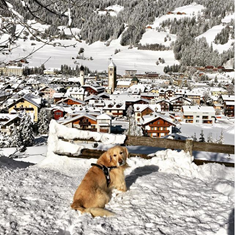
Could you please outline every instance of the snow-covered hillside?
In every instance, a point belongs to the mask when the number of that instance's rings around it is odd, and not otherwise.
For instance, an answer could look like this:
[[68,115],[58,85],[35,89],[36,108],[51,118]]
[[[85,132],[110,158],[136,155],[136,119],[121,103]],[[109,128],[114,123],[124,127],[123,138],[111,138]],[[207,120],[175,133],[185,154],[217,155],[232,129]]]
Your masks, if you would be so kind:
[[[10,61],[20,59],[32,53],[27,59],[29,63],[28,66],[39,66],[44,63],[47,69],[55,68],[59,69],[62,64],[66,64],[73,67],[77,65],[83,65],[88,67],[93,71],[106,71],[111,57],[117,65],[117,72],[122,75],[128,70],[135,69],[138,73],[153,72],[163,73],[163,68],[168,65],[178,64],[180,62],[176,60],[172,48],[168,50],[164,51],[138,50],[136,46],[131,49],[127,46],[121,46],[120,42],[122,34],[116,39],[111,38],[106,42],[97,41],[91,44],[87,44],[84,40],[79,42],[73,38],[70,40],[64,40],[56,39],[51,42],[44,39],[47,43],[45,44],[39,41],[30,40],[31,33],[35,31],[30,30],[29,35],[27,39],[23,38],[17,40],[16,45],[12,45],[9,52],[0,54],[0,61],[8,63]],[[192,4],[176,8],[168,14],[156,18],[152,25],[150,23],[151,29],[147,29],[140,40],[140,45],[153,44],[160,44],[169,47],[176,39],[176,34],[170,34],[168,28],[161,28],[161,23],[166,20],[170,19],[171,21],[182,19],[186,17],[191,18],[199,13],[203,15],[204,6],[193,2]],[[228,22],[233,16],[228,14],[222,21],[220,25],[215,26],[198,37],[206,37],[209,44],[213,41],[216,35],[223,29],[222,22]],[[105,11],[98,11],[98,14],[109,13],[113,17],[123,11],[123,6],[117,5],[106,7]],[[230,49],[234,39],[230,39],[229,42],[224,45],[213,43],[214,48],[221,52]],[[28,25],[41,32],[50,26],[29,21]],[[84,59],[76,59],[80,48],[84,48]],[[0,43],[2,43],[8,39],[9,35],[1,34]],[[69,28],[58,27],[67,34],[71,34]],[[166,63],[157,65],[158,58],[163,58]],[[22,26],[17,25],[16,34],[21,33]],[[71,29],[74,35],[80,32],[80,29]],[[126,23],[126,29],[129,27]],[[117,53],[114,51],[120,51]]]

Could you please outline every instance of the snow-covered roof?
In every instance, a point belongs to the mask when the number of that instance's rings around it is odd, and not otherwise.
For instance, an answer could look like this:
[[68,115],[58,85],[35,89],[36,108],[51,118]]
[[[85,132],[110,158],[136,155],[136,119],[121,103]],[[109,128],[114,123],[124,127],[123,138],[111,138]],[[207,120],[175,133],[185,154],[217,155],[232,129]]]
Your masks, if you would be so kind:
[[129,86],[131,83],[131,81],[123,80],[118,80],[117,82],[117,86]]
[[116,67],[116,66],[113,61],[114,60],[111,60],[108,67]]
[[134,104],[134,111],[136,112],[138,112],[136,111],[141,112],[147,108],[150,108],[153,112],[158,111],[162,110],[161,109],[161,106],[158,104]]
[[225,101],[225,104],[230,106],[235,105],[235,101]]
[[84,94],[85,90],[83,87],[71,87],[67,90],[66,95],[73,94]]
[[120,101],[105,100],[104,101],[105,107],[104,105],[103,109],[108,110],[124,110],[126,109],[126,105],[125,101],[122,101],[118,100]]
[[97,116],[97,121],[98,119],[101,120],[111,120],[112,119],[109,115],[105,114],[100,114],[102,115]]
[[182,106],[182,107],[185,113],[186,112],[200,113],[204,112],[202,113],[214,113],[215,111],[215,109],[211,106]]
[[151,113],[153,114],[143,116],[142,119],[141,125],[145,125],[148,124],[148,123],[160,118],[172,124],[173,125],[175,125],[171,118],[168,116],[162,114],[156,113]]
[[65,119],[62,121],[61,120],[61,124],[63,124],[64,125],[76,120],[82,118],[82,117],[86,117],[95,121],[96,121],[96,117],[92,116],[93,115],[88,114],[85,112],[82,114],[78,115],[71,118]]
[[222,98],[225,102],[225,100],[228,101],[235,101],[235,95],[222,95]]
[[133,85],[127,89],[129,90],[127,91],[137,91],[144,92],[145,90],[145,88],[146,86],[142,84],[135,84],[137,85]]

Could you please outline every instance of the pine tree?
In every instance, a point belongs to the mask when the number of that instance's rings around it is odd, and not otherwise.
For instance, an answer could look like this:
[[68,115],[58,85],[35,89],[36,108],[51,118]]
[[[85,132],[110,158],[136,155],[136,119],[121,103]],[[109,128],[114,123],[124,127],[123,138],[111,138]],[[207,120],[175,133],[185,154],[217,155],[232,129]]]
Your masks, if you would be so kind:
[[30,116],[26,113],[22,113],[21,116],[20,123],[18,127],[15,127],[15,128],[11,136],[11,147],[18,147],[25,146],[23,147],[32,146],[34,141],[33,130],[33,123]]
[[39,120],[38,123],[38,130],[40,134],[46,134],[48,133],[50,121],[52,117],[51,118],[50,112],[46,111],[48,110],[44,108],[42,108],[39,113],[38,120]]
[[205,140],[203,130],[201,130],[199,141],[200,142],[205,142]]
[[208,144],[209,143],[213,143],[212,133],[209,133],[207,139]]
[[125,132],[129,132],[127,133],[125,133],[131,136],[143,136],[143,131],[141,127],[137,125],[137,123],[134,116],[132,116],[131,118],[130,116],[129,123],[129,129]]
[[217,141],[218,144],[223,144],[224,140],[224,137],[223,130],[221,130],[221,133],[218,140]]

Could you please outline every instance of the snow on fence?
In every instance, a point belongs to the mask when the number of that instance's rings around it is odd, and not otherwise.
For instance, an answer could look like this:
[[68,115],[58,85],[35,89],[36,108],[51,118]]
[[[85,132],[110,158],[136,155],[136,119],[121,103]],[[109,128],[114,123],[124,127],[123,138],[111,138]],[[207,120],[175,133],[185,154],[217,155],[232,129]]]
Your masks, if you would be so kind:
[[[86,149],[84,146],[73,143],[70,141],[84,141],[84,140],[96,142],[100,142],[104,144],[111,144],[113,145],[122,144],[126,146],[145,146],[176,150],[183,150],[190,153],[192,155],[192,151],[202,151],[209,152],[230,154],[234,154],[234,145],[217,144],[213,143],[198,142],[190,140],[177,140],[157,138],[145,137],[141,136],[141,137],[121,135],[93,132],[80,130],[73,128],[69,128],[63,125],[57,123],[56,121],[52,120],[50,124],[49,136],[48,141],[48,151],[58,155],[63,155],[75,157],[88,158],[97,158],[105,151],[93,149]],[[148,159],[152,157],[142,153],[130,153],[130,156],[137,156]],[[203,164],[205,161],[198,160],[198,164]],[[234,163],[229,163],[229,166],[234,166]]]
[[127,136],[123,135],[119,135],[104,133],[93,132],[80,130],[74,128],[70,128],[63,125],[59,124],[54,120],[52,120],[50,124],[49,130],[48,147],[48,151],[56,154],[60,154],[72,156],[78,156],[81,154],[81,150],[85,148],[82,145],[78,145],[70,142],[81,139],[82,140],[90,140],[103,143],[104,144],[111,144],[115,145],[119,144],[123,144]]

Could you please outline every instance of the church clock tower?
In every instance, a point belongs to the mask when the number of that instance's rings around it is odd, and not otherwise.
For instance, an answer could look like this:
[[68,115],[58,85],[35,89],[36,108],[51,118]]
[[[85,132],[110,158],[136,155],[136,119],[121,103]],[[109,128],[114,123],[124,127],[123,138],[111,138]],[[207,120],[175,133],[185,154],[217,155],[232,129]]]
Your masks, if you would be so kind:
[[113,93],[116,87],[116,66],[113,62],[112,59],[108,67],[108,88],[111,93]]

